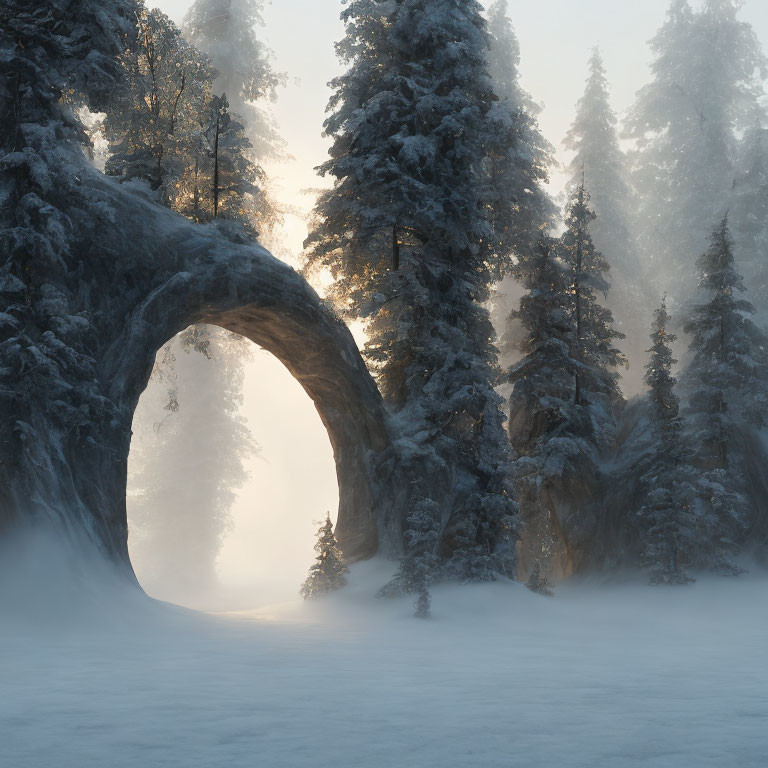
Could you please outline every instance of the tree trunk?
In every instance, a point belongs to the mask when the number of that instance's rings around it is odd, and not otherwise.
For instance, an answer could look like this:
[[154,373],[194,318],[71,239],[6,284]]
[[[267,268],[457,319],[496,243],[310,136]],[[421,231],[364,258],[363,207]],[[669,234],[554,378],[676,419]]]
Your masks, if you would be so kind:
[[395,223],[392,228],[392,267],[394,271],[398,271],[400,267],[400,244],[398,234],[398,227]]
[[219,200],[219,148],[220,126],[221,115],[219,110],[217,114],[214,148],[214,166],[213,189],[213,219],[217,218],[218,214]]

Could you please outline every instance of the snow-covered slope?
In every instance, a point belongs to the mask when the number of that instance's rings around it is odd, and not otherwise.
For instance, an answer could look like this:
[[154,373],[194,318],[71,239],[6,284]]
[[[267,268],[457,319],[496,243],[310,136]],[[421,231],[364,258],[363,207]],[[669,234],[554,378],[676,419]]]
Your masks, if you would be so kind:
[[767,579],[756,575],[736,580],[701,580],[689,589],[654,589],[637,585],[563,587],[555,600],[543,599],[512,583],[437,588],[434,595],[432,621],[412,620],[410,600],[378,601],[372,595],[390,573],[391,563],[372,561],[354,566],[351,587],[320,604],[297,603],[226,615],[197,614],[139,597],[135,590],[95,590],[68,609],[64,587],[41,617],[39,593],[35,613],[17,601],[11,611],[5,594],[0,634],[0,763],[15,768],[251,767],[280,768],[451,768],[544,767],[763,768],[768,750],[768,666],[765,660],[768,618],[764,609]]

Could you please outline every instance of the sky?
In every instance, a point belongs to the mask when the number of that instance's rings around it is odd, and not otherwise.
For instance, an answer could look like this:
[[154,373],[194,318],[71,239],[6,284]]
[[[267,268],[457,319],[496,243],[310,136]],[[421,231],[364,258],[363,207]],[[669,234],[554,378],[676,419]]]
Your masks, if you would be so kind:
[[[329,509],[334,516],[338,495],[331,449],[327,435],[308,397],[277,360],[261,352],[247,372],[244,411],[262,450],[260,459],[253,461],[251,480],[240,496],[234,512],[234,530],[224,543],[219,570],[223,582],[234,587],[265,582],[279,574],[281,598],[297,587],[312,559],[314,524]],[[663,21],[670,0],[509,0],[510,13],[522,47],[521,79],[524,87],[543,108],[538,120],[543,133],[556,149],[559,163],[569,161],[561,142],[568,129],[576,103],[583,90],[588,57],[594,44],[601,47],[616,109],[620,116],[631,106],[636,92],[649,78],[650,53],[647,43]],[[288,74],[288,83],[272,107],[292,160],[266,168],[277,185],[277,195],[285,204],[309,211],[313,197],[302,192],[322,184],[313,169],[325,160],[329,141],[321,133],[329,93],[328,82],[342,70],[334,55],[334,44],[344,33],[338,17],[343,6],[340,0],[283,0],[268,6],[260,36],[275,54],[275,68]],[[288,216],[282,235],[286,251],[280,255],[297,266],[306,229],[302,216]],[[746,0],[741,17],[751,23],[768,51],[768,0]],[[190,4],[189,0],[155,0],[154,4],[180,24]],[[554,170],[550,191],[559,195],[563,177]]]

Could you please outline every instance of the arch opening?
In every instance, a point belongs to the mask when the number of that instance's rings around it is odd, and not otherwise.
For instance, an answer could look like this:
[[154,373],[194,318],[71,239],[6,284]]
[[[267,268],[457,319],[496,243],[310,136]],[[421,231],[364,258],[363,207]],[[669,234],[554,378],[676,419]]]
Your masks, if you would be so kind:
[[173,338],[157,355],[153,374],[135,412],[128,475],[129,556],[140,584],[150,596],[191,607],[209,610],[235,610],[294,599],[313,556],[315,520],[329,512],[335,522],[338,503],[338,484],[329,437],[311,400],[279,361],[243,338],[210,326],[190,328]]

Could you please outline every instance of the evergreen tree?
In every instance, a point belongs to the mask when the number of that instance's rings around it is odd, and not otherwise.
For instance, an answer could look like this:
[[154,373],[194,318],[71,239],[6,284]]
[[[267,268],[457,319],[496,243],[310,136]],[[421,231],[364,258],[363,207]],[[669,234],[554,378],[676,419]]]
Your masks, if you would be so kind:
[[439,539],[439,527],[440,513],[439,506],[433,501],[426,499],[419,499],[414,505],[406,521],[405,544],[405,556],[401,559],[398,570],[391,582],[379,591],[378,596],[385,597],[406,594],[417,594],[415,616],[419,618],[428,618],[430,614],[431,597],[428,589],[438,574],[439,561],[436,552]]
[[700,286],[705,301],[696,305],[684,328],[692,336],[690,346],[691,359],[685,373],[691,439],[697,450],[697,463],[702,471],[700,490],[705,506],[712,565],[725,572],[736,572],[732,557],[738,553],[753,512],[747,495],[743,469],[745,462],[742,438],[753,427],[764,426],[766,418],[768,370],[766,356],[768,340],[746,315],[754,312],[753,305],[738,296],[746,291],[742,279],[735,269],[732,241],[726,216],[712,235],[709,249],[699,258]]
[[211,97],[201,118],[201,150],[196,154],[194,170],[184,180],[186,194],[178,195],[183,202],[180,212],[197,221],[206,222],[215,219],[225,219],[239,222],[252,236],[258,236],[262,230],[267,232],[271,230],[277,214],[263,191],[266,181],[264,171],[251,160],[251,144],[239,119],[230,112],[227,97]]
[[[241,166],[236,173],[240,179],[249,179],[248,195],[242,189],[229,195],[237,214],[235,218],[247,220],[251,228],[263,239],[270,236],[282,217],[280,207],[269,192],[269,180],[262,166],[266,160],[284,158],[284,142],[278,134],[274,120],[265,106],[266,102],[275,100],[278,87],[285,83],[286,76],[274,70],[271,51],[257,38],[256,29],[263,26],[263,0],[195,0],[184,20],[182,28],[184,36],[199,49],[207,54],[216,70],[213,85],[214,92],[221,94],[218,102],[210,105],[206,115],[206,134],[211,134],[211,125],[215,128],[217,111],[222,108],[222,98],[228,102],[222,113],[229,116],[230,147],[228,151],[234,164]],[[213,144],[208,137],[208,155],[214,152]],[[233,216],[231,210],[218,215]]]
[[542,565],[540,559],[536,559],[533,568],[526,584],[527,588],[533,592],[548,597],[554,597],[554,591],[551,584],[546,576],[542,572]]
[[[570,420],[573,402],[573,382],[578,362],[572,357],[574,333],[570,291],[570,276],[565,266],[557,257],[556,241],[541,239],[536,257],[528,263],[524,280],[527,293],[521,300],[519,309],[513,313],[513,319],[518,320],[527,331],[519,347],[524,357],[507,372],[507,379],[514,387],[509,407],[513,416],[510,422],[510,434],[516,451],[522,451],[542,434],[550,433],[563,423]],[[529,420],[534,433],[521,428],[514,416],[519,413]]]
[[424,477],[428,465],[458,484],[443,542],[451,573],[462,579],[493,578],[496,545],[505,529],[504,519],[513,513],[506,475],[507,452],[500,399],[493,389],[496,361],[491,321],[484,305],[496,274],[491,250],[485,162],[495,123],[487,121],[495,100],[486,67],[487,35],[477,2],[406,0],[400,3],[353,0],[342,14],[348,33],[336,49],[350,69],[335,81],[326,131],[334,139],[330,159],[319,171],[335,178],[335,185],[318,200],[315,225],[307,242],[310,268],[328,268],[336,279],[330,294],[349,316],[368,320],[366,350],[384,394],[407,430],[408,460],[416,477]]
[[247,463],[258,451],[241,411],[245,370],[251,346],[247,340],[211,326],[195,325],[176,337],[160,351],[150,385],[136,410],[131,450],[132,476],[128,509],[132,535],[132,557],[150,591],[163,590],[158,596],[184,600],[216,585],[216,563],[225,537],[232,527],[232,509],[238,491],[248,479]]
[[734,255],[739,270],[743,273],[757,311],[757,320],[765,330],[768,325],[768,130],[764,126],[765,117],[762,110],[757,110],[753,127],[746,133],[741,143],[740,162],[731,194],[729,221],[735,242]]
[[492,248],[496,258],[499,280],[510,269],[519,276],[519,266],[524,260],[533,257],[537,240],[553,221],[554,208],[543,186],[548,180],[548,168],[552,162],[552,149],[540,133],[536,120],[539,108],[521,86],[519,80],[520,46],[508,13],[508,0],[494,0],[488,8],[488,26],[490,41],[487,59],[494,90],[499,100],[489,113],[489,119],[496,122],[494,143],[488,148],[487,167],[491,221],[493,232]]
[[305,599],[313,599],[340,589],[346,584],[346,575],[349,571],[338,545],[330,518],[328,513],[326,520],[321,525],[318,531],[315,547],[317,554],[316,561],[311,567],[308,577],[302,585],[300,591],[301,596]]
[[647,314],[646,285],[648,278],[646,267],[638,257],[630,215],[634,204],[626,158],[619,144],[616,115],[611,105],[604,65],[599,50],[594,48],[589,64],[589,73],[584,94],[578,103],[574,120],[564,142],[565,147],[574,153],[569,168],[569,190],[575,194],[583,183],[591,193],[591,201],[596,217],[590,224],[590,233],[598,250],[606,255],[612,266],[613,282],[607,304],[616,317],[617,327],[630,337],[627,347],[630,359],[639,359],[644,350],[642,318]]
[[207,58],[182,39],[177,28],[169,18],[157,10],[147,11],[142,9],[137,17],[137,32],[135,42],[121,58],[127,78],[126,86],[116,90],[105,123],[105,131],[110,150],[105,169],[106,173],[128,179],[139,178],[148,181],[153,189],[160,191],[163,202],[171,207],[178,207],[178,190],[194,162],[194,137],[198,121],[210,96],[210,87],[213,73]]
[[671,370],[677,361],[673,357],[670,345],[676,341],[676,336],[668,331],[669,321],[665,298],[656,313],[651,335],[652,344],[645,380],[649,388],[653,434],[653,445],[649,464],[643,468],[641,483],[645,501],[639,512],[644,564],[650,569],[650,584],[685,584],[693,581],[685,572],[683,563],[694,561],[699,547],[696,537],[695,475],[689,464],[682,434],[683,422],[679,414],[679,400],[674,390],[677,381]]
[[590,198],[583,183],[575,191],[565,217],[566,230],[561,237],[558,255],[571,271],[573,337],[572,356],[577,363],[574,373],[574,404],[579,405],[590,404],[597,410],[602,409],[601,421],[604,426],[613,420],[613,406],[621,399],[617,383],[619,376],[616,369],[626,363],[624,357],[613,343],[625,336],[614,329],[612,313],[598,302],[597,293],[607,296],[610,286],[605,276],[610,269],[608,262],[596,248],[591,236],[590,227],[596,216],[589,204]]
[[526,292],[512,317],[525,331],[518,348],[524,357],[507,371],[507,379],[511,383],[509,432],[515,458],[512,469],[521,527],[521,569],[537,568],[541,577],[543,546],[547,548],[545,569],[548,573],[554,565],[559,544],[553,535],[553,502],[575,476],[594,478],[596,465],[595,450],[590,438],[588,409],[574,403],[574,378],[580,363],[573,357],[575,337],[570,267],[558,257],[558,241],[546,238],[541,240],[536,255],[525,267],[524,276]]
[[265,101],[275,100],[277,89],[285,83],[286,76],[274,70],[271,51],[257,38],[256,28],[264,26],[263,16],[264,0],[195,0],[184,19],[182,27],[183,36],[191,43],[210,57],[217,74],[213,84],[215,92],[227,95],[233,112],[242,116],[248,136],[253,145],[254,157],[259,164],[267,158],[282,157],[284,143],[278,134],[273,120],[263,105]]
[[[519,348],[525,357],[510,368],[506,377],[514,385],[510,400],[510,437],[516,456],[513,466],[521,525],[521,562],[542,568],[541,543],[562,527],[558,515],[561,503],[587,505],[602,494],[601,454],[614,444],[614,408],[620,401],[615,368],[624,360],[613,342],[622,336],[612,328],[612,314],[597,302],[596,291],[606,293],[609,287],[604,275],[609,265],[593,245],[588,227],[595,217],[582,184],[566,214],[567,229],[558,241],[543,241],[526,274],[526,293],[512,319],[521,323],[525,333]],[[572,490],[579,486],[579,502]],[[554,562],[556,553],[546,559]]]
[[694,11],[687,0],[673,0],[664,25],[650,44],[654,54],[653,81],[641,89],[627,120],[627,135],[636,141],[634,181],[639,195],[639,225],[645,257],[653,260],[653,272],[666,275],[668,264],[672,269],[671,295],[678,300],[687,281],[685,254],[701,252],[705,247],[704,234],[726,210],[735,175],[734,164],[737,134],[751,127],[757,97],[762,93],[761,79],[765,74],[765,61],[753,28],[738,18],[741,0],[706,0],[701,10]]

